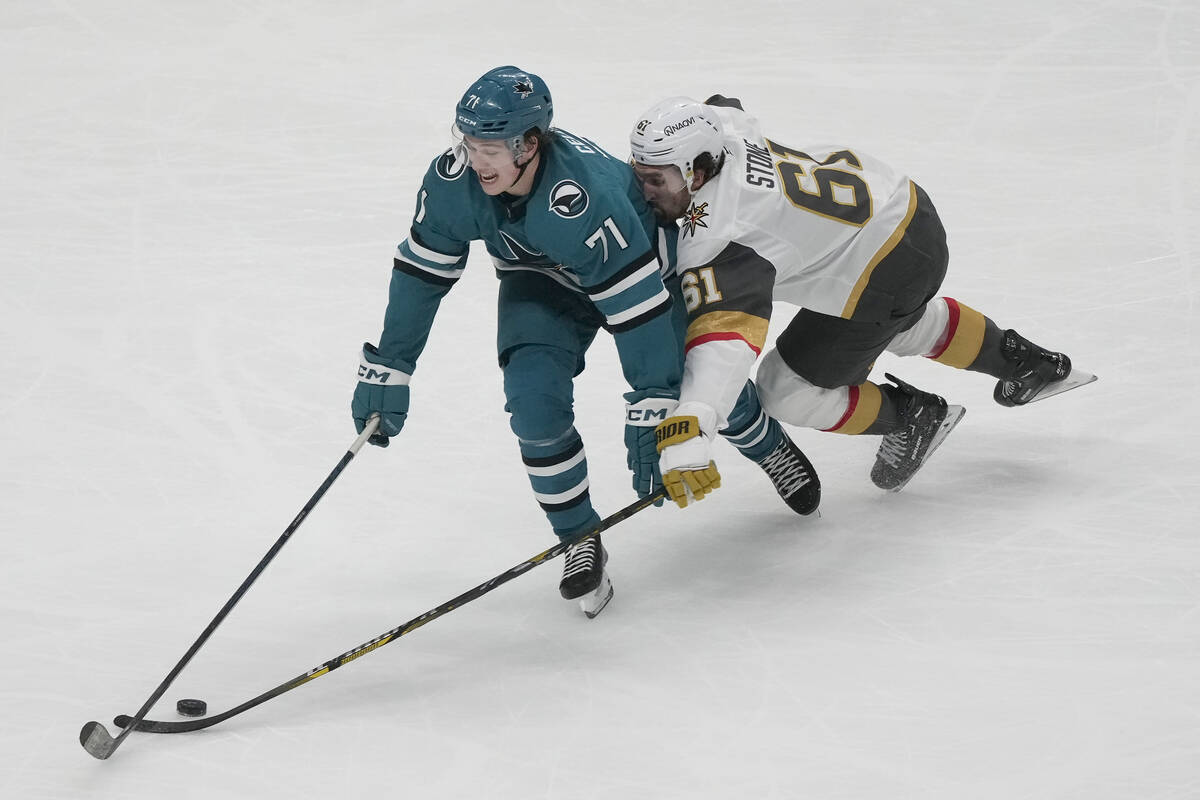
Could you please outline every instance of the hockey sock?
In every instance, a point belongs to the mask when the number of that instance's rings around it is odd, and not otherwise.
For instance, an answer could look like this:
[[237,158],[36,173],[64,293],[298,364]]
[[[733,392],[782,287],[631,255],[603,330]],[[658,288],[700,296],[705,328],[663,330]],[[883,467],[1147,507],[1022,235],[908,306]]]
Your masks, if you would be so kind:
[[562,537],[569,536],[599,520],[590,502],[587,466],[583,443],[573,426],[562,436],[550,442],[520,441],[520,452],[536,499],[546,515],[556,534]]
[[856,435],[883,435],[896,429],[899,424],[898,404],[905,396],[892,385],[880,385],[869,381],[859,385],[848,387],[848,397],[846,411],[836,425],[823,430],[829,432]]
[[943,364],[960,369],[977,369],[973,365],[991,349],[995,349],[998,358],[999,330],[995,323],[978,311],[946,296],[944,300],[948,313],[948,317],[944,331],[928,357]]
[[949,319],[944,333],[935,351],[928,356],[941,363],[961,369],[980,372],[1002,380],[1009,378],[1014,370],[1014,360],[1006,357],[1004,352],[1005,332],[992,320],[981,313],[950,298],[944,298],[949,314]]
[[753,461],[758,462],[767,457],[776,447],[782,439],[782,429],[778,421],[766,414],[761,405],[753,382],[747,381],[730,415],[726,428],[719,433],[743,455]]

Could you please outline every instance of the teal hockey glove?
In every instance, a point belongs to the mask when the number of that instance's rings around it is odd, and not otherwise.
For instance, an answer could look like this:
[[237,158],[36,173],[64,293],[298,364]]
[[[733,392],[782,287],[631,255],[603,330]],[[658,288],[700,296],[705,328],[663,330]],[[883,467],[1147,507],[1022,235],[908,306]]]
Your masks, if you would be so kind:
[[357,432],[361,433],[371,415],[377,412],[380,416],[380,424],[377,432],[368,439],[371,444],[383,447],[388,446],[390,437],[398,434],[403,427],[409,406],[409,383],[412,367],[399,359],[391,360],[382,357],[375,346],[364,342],[358,373],[358,381],[352,399],[351,409]]
[[627,464],[633,475],[632,486],[640,497],[648,496],[663,486],[659,465],[659,455],[656,444],[655,428],[670,416],[677,404],[676,399],[650,397],[626,405],[625,443],[627,450]]

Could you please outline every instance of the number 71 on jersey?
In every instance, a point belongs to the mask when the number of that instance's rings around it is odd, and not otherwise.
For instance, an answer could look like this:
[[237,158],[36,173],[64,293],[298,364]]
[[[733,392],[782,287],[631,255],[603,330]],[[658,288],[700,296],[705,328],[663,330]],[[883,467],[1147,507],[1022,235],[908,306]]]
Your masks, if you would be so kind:
[[607,262],[609,258],[609,251],[608,236],[606,232],[610,232],[620,249],[626,249],[629,245],[622,235],[612,217],[607,217],[601,227],[585,240],[585,245],[594,250],[599,245],[602,249],[602,261]]

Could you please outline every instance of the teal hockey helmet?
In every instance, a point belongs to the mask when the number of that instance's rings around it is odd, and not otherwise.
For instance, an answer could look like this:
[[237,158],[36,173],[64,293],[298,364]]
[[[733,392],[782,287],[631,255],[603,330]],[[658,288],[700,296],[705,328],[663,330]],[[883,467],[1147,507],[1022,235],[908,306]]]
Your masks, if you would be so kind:
[[553,113],[551,94],[545,82],[538,76],[510,65],[492,69],[479,78],[463,95],[456,108],[455,127],[459,133],[478,138],[515,140],[519,143],[522,136],[532,128],[537,128],[544,133],[549,131]]

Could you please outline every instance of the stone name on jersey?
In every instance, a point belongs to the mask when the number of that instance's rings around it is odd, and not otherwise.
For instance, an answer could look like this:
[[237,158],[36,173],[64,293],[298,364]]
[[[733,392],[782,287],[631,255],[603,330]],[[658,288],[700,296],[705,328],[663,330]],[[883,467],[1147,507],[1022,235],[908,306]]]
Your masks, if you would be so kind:
[[745,179],[747,184],[758,187],[772,189],[776,187],[774,163],[770,153],[766,147],[744,138],[745,150]]

